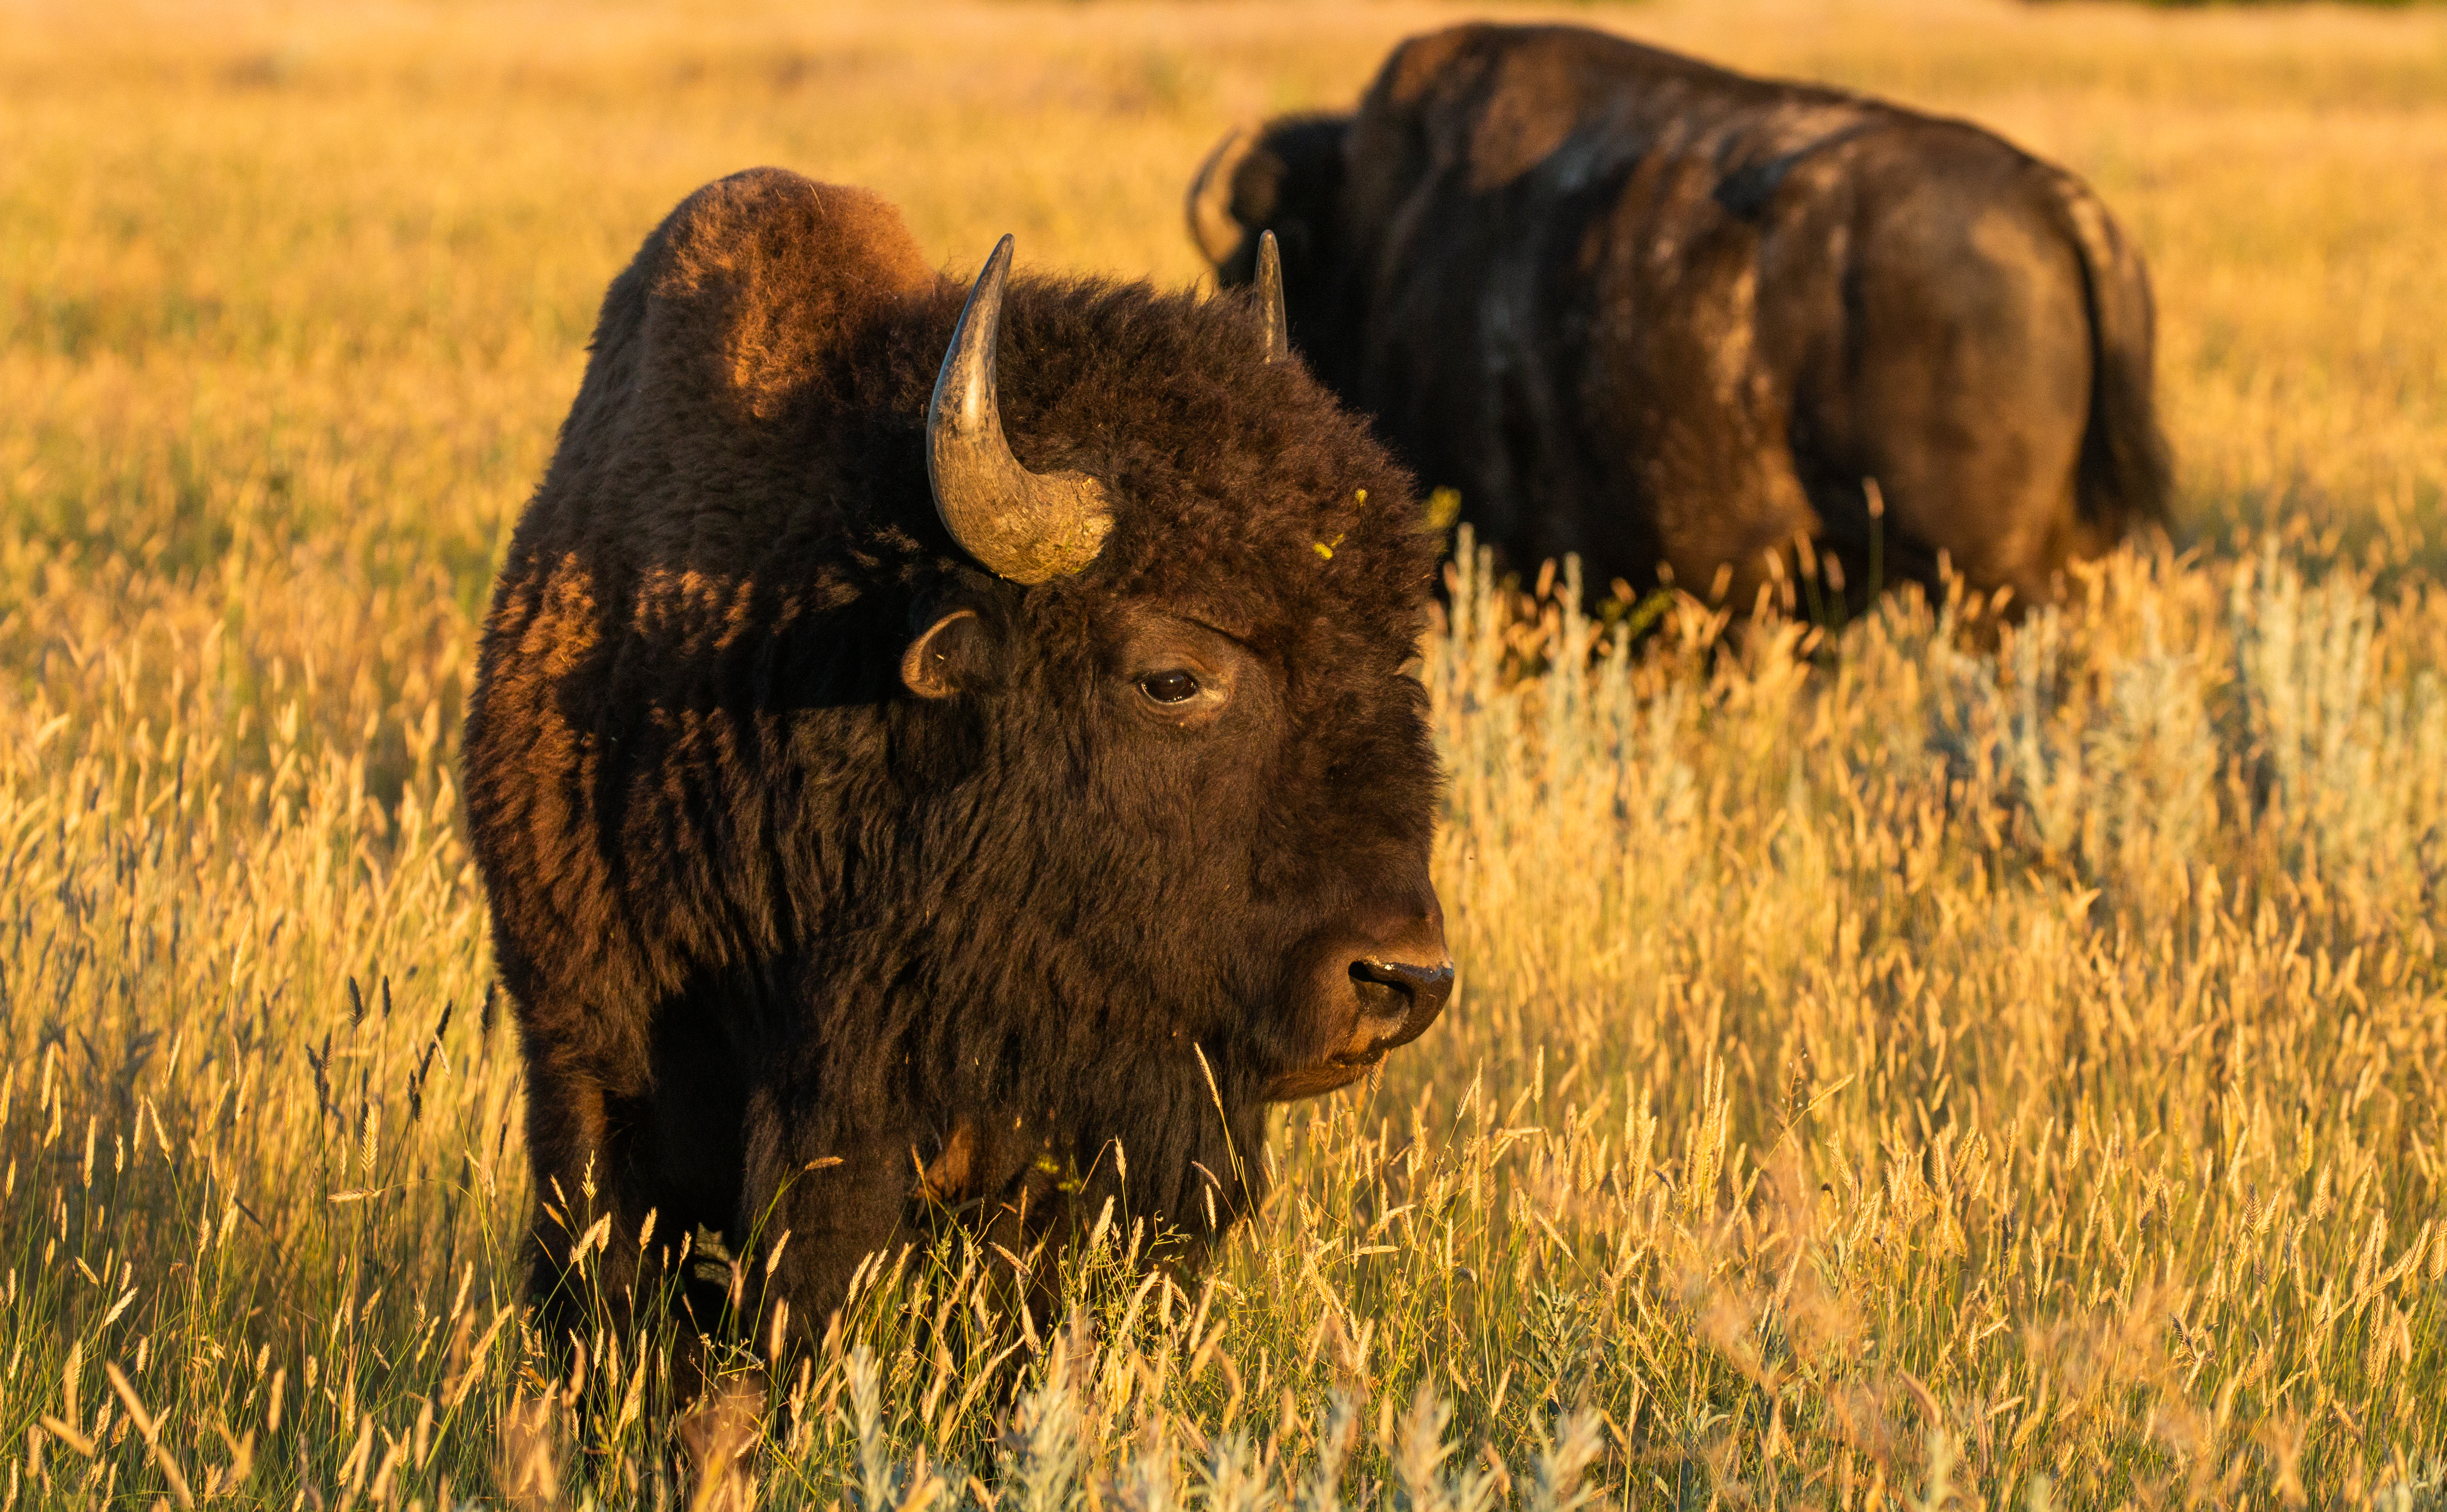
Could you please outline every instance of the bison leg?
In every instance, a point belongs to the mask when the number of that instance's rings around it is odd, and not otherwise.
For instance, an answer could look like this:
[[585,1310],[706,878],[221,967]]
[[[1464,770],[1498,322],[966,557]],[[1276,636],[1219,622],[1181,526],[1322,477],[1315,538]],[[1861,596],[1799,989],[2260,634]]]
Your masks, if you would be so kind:
[[776,1356],[821,1339],[828,1318],[845,1298],[849,1280],[863,1259],[892,1243],[919,1178],[905,1127],[882,1134],[871,1127],[842,1135],[806,1116],[804,1099],[768,1092],[752,1099],[748,1123],[747,1159],[738,1230],[755,1259],[748,1274],[762,1277],[761,1301],[754,1326],[754,1342]]
[[529,1065],[528,1141],[534,1179],[535,1205],[529,1235],[529,1293],[545,1336],[557,1342],[571,1334],[584,1341],[599,1327],[625,1332],[636,1321],[645,1252],[656,1238],[646,1227],[653,1206],[644,1190],[611,1099],[598,1077],[538,1058]]

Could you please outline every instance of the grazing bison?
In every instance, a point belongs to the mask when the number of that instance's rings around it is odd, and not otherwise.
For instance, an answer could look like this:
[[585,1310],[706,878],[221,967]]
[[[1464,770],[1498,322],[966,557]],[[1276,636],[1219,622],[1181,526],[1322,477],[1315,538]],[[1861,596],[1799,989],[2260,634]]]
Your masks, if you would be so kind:
[[[1343,1087],[1437,1016],[1453,979],[1427,864],[1438,776],[1412,657],[1434,566],[1408,479],[1283,350],[1279,307],[1120,284],[1012,276],[1006,237],[970,292],[931,272],[894,210],[867,194],[766,169],[717,181],[683,202],[612,285],[560,449],[518,528],[487,618],[465,736],[466,796],[503,977],[518,1003],[537,1197],[530,1284],[557,1329],[596,1285],[616,1321],[675,1278],[676,1245],[701,1226],[720,1236],[803,1340],[840,1303],[856,1264],[915,1221],[950,1211],[1016,1252],[1104,1210],[1158,1222],[1198,1248],[1260,1197],[1264,1106]],[[599,1276],[567,1285],[587,1250]]]
[[1367,412],[1424,482],[1456,486],[1482,534],[1520,566],[1572,551],[1606,577],[1728,591],[1738,607],[1782,574],[1798,536],[1837,556],[1856,604],[1870,574],[1934,580],[1942,551],[1972,584],[2045,599],[2059,566],[2164,515],[2169,465],[2152,407],[2153,304],[2140,256],[2078,180],[1977,128],[1824,88],[1755,80],[1589,30],[1469,25],[1410,41],[1394,51],[1353,115],[1289,117],[1225,139],[1191,186],[1191,228],[1226,287],[1251,280],[1261,234],[1280,236],[1293,345],[1345,402]]

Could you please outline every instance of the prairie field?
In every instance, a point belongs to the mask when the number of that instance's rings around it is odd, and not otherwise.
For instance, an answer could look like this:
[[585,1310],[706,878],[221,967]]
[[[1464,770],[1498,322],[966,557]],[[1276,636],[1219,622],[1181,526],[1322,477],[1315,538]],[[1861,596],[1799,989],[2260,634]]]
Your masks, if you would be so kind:
[[[1268,1152],[1279,1188],[1203,1282],[1143,1273],[1129,1214],[1064,1256],[909,1248],[879,1258],[825,1346],[748,1414],[684,1416],[652,1340],[593,1339],[572,1368],[521,1318],[511,1257],[527,1205],[518,1060],[458,810],[457,732],[493,561],[551,449],[605,282],[690,188],[763,161],[882,190],[961,278],[1008,230],[1025,265],[1193,280],[1179,195],[1206,147],[1235,121],[1354,98],[1392,41],[1473,12],[1434,3],[783,4],[87,4],[0,5],[0,1505],[1066,1507],[2077,1507],[2447,1505],[2447,11],[2007,5],[1982,0],[1666,0],[1551,11],[1759,70],[1807,75],[1978,120],[2087,176],[2149,254],[2160,299],[2160,387],[2180,470],[2176,528],[2079,574],[2062,604],[2001,628],[1978,599],[1897,597],[1852,625],[1726,624],[1687,600],[1636,646],[1580,617],[1577,576],[1491,582],[1465,529],[1426,671],[1451,779],[1437,868],[1463,985],[1445,1020],[1364,1087],[1285,1109]],[[995,1308],[1012,1265],[1061,1267],[1079,1307],[1060,1330]],[[758,1435],[736,1473],[684,1475],[674,1443]]]

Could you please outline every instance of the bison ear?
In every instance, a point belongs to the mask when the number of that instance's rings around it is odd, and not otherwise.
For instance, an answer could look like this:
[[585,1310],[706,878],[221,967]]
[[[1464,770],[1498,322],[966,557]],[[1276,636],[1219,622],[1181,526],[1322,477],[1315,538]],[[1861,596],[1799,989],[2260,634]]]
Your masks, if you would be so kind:
[[983,622],[973,609],[960,608],[942,614],[911,642],[901,662],[901,676],[911,692],[927,699],[942,699],[977,686],[989,675],[991,642]]

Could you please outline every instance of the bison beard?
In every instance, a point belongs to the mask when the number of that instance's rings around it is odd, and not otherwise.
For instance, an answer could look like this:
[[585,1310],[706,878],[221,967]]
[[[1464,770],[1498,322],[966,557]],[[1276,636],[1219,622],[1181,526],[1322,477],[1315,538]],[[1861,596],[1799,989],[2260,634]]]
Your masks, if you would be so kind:
[[1844,593],[1857,610],[1879,578],[1938,582],[1941,553],[1977,588],[2013,587],[2024,604],[2052,596],[2058,568],[2165,516],[2169,463],[2153,413],[2152,297],[2139,254],[2078,180],[1973,126],[1814,86],[1753,79],[1585,29],[1470,25],[1410,40],[1391,55],[1354,114],[1290,116],[1226,138],[1190,186],[1190,230],[1227,287],[1251,282],[1261,232],[1280,237],[1293,346],[1432,484],[1455,486],[1479,532],[1518,567],[1578,552],[1593,580],[1722,588],[1746,612],[1762,586],[1790,585],[1796,536],[1841,558]]
[[1278,312],[1117,284],[1005,277],[1007,242],[971,293],[928,270],[895,212],[873,197],[764,169],[713,183],[678,207],[612,286],[558,454],[517,530],[488,616],[465,739],[468,804],[502,975],[519,1006],[537,1194],[530,1286],[556,1332],[597,1322],[569,1272],[586,1248],[613,1323],[665,1291],[682,1239],[701,1226],[722,1237],[801,1341],[822,1329],[860,1259],[947,1209],[1017,1252],[1114,1204],[1182,1237],[1191,1257],[1261,1197],[1264,1105],[1342,1086],[1434,1018],[1452,979],[1427,865],[1437,775],[1413,655],[1433,567],[1408,479],[1280,346]]

